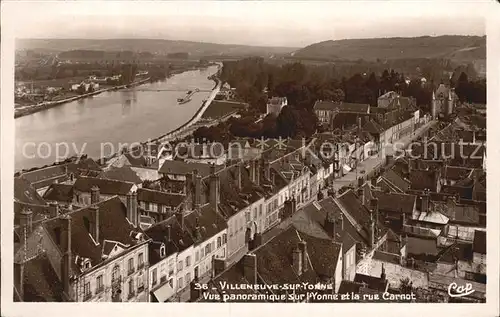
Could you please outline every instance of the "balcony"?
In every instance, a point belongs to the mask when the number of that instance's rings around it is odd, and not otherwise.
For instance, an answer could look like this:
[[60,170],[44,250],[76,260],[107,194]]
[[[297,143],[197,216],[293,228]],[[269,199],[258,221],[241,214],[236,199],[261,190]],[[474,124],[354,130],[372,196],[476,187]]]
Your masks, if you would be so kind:
[[140,293],[145,290],[143,289],[145,288],[143,284],[142,286],[138,287],[137,292],[138,295]]
[[160,283],[163,283],[161,284],[165,283],[167,279],[166,280],[166,276],[162,276],[160,279]]
[[128,272],[128,276],[132,275],[135,271],[135,269],[133,268],[131,269],[129,269]]
[[83,300],[86,301],[87,301],[92,298],[92,294],[90,291],[89,293],[85,293],[84,296]]
[[98,286],[96,289],[96,294],[99,294],[103,292],[104,290],[104,285],[100,285],[102,286]]
[[111,286],[112,284],[112,289],[115,290],[121,288],[122,280],[121,276],[119,277],[118,277],[114,279],[112,279]]

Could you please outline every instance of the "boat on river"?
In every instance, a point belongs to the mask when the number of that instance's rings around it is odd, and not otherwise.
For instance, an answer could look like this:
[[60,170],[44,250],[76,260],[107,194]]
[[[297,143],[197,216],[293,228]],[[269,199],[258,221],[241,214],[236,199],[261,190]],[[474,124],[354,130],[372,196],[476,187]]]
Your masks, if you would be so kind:
[[199,89],[197,88],[194,90],[189,90],[186,95],[186,96],[182,98],[178,98],[177,101],[180,104],[184,104],[190,101],[192,96],[197,92],[199,92]]

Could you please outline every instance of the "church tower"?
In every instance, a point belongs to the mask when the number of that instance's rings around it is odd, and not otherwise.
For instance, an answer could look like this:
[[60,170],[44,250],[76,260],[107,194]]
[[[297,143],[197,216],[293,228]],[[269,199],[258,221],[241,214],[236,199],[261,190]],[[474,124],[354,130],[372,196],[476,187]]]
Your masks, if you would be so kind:
[[432,97],[431,114],[433,119],[436,119],[437,117],[437,102],[435,94],[435,93],[433,90]]

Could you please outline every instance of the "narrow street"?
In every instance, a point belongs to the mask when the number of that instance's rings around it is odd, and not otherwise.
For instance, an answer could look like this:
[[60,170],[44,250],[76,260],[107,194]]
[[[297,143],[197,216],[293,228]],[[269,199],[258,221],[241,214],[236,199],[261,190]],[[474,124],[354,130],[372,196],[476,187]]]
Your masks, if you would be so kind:
[[[387,144],[384,150],[380,151],[377,155],[369,157],[369,158],[363,161],[358,163],[357,169],[353,169],[342,177],[333,180],[333,184],[329,187],[337,191],[344,186],[355,185],[357,177],[368,174],[376,168],[380,166],[385,164],[386,155],[393,155],[394,149],[394,143],[390,144]],[[401,138],[397,142],[397,144],[401,144],[404,146],[398,145],[398,149],[406,148],[413,141],[414,141],[420,137],[431,127],[436,124],[436,121],[429,121],[428,123],[418,129],[410,135],[405,136]],[[364,170],[363,174],[359,173]]]

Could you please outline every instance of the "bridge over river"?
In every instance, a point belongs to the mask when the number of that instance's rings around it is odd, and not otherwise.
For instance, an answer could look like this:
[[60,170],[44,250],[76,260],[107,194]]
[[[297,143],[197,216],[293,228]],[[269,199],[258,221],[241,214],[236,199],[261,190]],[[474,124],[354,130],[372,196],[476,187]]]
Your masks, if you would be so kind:
[[[121,91],[126,91],[145,92],[186,92],[189,90],[183,89],[164,89],[146,88],[137,88],[133,89],[126,89]],[[197,89],[193,92],[211,92],[211,90],[205,89]]]

